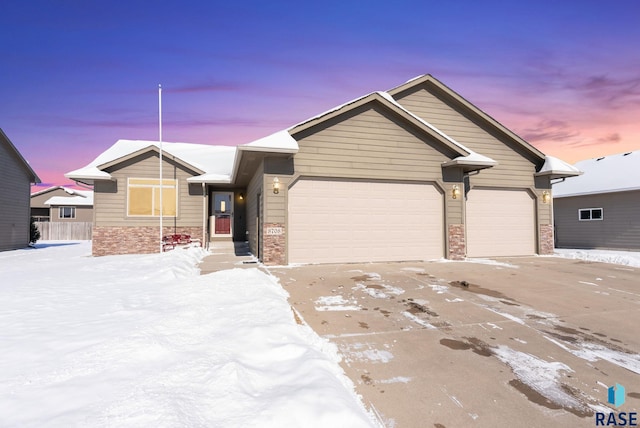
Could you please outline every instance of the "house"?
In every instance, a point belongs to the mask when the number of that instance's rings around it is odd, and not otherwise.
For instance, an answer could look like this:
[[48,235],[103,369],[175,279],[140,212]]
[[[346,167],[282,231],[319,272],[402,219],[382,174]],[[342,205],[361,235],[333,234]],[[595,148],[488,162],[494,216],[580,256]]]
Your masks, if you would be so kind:
[[0,128],[0,251],[22,248],[28,246],[30,239],[30,218],[29,197],[31,184],[40,183],[40,179],[3,131]]
[[640,250],[640,150],[582,161],[574,165],[585,173],[574,179],[553,184],[555,229],[556,233],[556,246],[562,248],[596,248],[603,249]]
[[177,143],[163,143],[162,184],[159,178],[159,142],[120,140],[88,165],[65,175],[69,178],[95,187],[94,255],[158,251],[160,204],[164,212],[162,233],[189,233],[210,242],[221,240],[248,240],[252,252],[268,264],[424,260],[428,259],[548,254],[553,252],[551,180],[580,174],[574,168],[557,159],[548,157],[433,77],[425,74],[386,92],[371,93],[262,139],[235,148]]
[[35,192],[31,194],[31,215],[36,221],[43,222],[93,222],[93,191],[87,190],[79,190],[61,186],[54,186]]

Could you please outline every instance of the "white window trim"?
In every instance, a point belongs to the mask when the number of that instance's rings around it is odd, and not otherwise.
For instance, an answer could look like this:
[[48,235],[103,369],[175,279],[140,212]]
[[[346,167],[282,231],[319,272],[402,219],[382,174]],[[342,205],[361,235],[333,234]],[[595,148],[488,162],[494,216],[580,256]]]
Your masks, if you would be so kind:
[[[597,208],[588,208],[578,209],[578,220],[581,221],[602,221],[604,217],[604,212],[603,208],[599,207]],[[593,211],[595,210],[600,210],[601,214],[600,218],[593,218]],[[589,218],[587,219],[582,219],[581,216],[582,212],[586,212],[585,211],[589,212]]]
[[[76,217],[76,207],[74,206],[59,206],[58,209],[58,218],[61,219],[75,219]],[[70,217],[66,217],[62,215],[63,211],[66,207],[67,208],[71,209],[71,215]]]
[[[160,215],[156,216],[152,214],[150,215],[133,215],[129,214],[129,196],[130,180],[159,180],[159,178],[147,177],[127,177],[126,204],[126,216],[136,218],[159,218]],[[175,182],[176,202],[176,212],[175,216],[165,215],[164,214],[163,218],[178,218],[179,208],[179,186],[178,179],[164,178],[163,177],[163,181],[173,180]],[[134,184],[134,188],[135,187],[160,188],[160,185],[142,185]],[[151,212],[153,213],[155,208],[154,204],[155,202],[154,198],[152,198],[152,207]],[[168,185],[162,186],[166,188],[172,188]]]

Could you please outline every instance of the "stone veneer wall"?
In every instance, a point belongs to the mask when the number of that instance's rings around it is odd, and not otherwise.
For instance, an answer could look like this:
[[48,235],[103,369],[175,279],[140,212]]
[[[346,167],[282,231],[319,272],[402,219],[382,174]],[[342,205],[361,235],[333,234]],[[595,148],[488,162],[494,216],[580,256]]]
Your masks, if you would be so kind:
[[463,260],[466,255],[465,232],[465,226],[462,224],[450,224],[448,227],[448,259],[455,260]]
[[553,225],[549,224],[540,224],[540,233],[539,240],[540,238],[539,253],[541,255],[550,255],[554,253],[554,240]]
[[[265,223],[263,225],[262,260],[265,265],[286,265],[286,232],[285,225],[281,223]],[[282,233],[280,234],[269,234],[268,229],[281,229]]]
[[[99,256],[125,254],[137,254],[154,253],[159,252],[159,227],[145,226],[94,226],[92,240],[92,256]],[[172,227],[165,226],[163,229],[163,235],[170,235],[175,233],[182,234],[189,234],[194,239],[202,240],[202,227]]]

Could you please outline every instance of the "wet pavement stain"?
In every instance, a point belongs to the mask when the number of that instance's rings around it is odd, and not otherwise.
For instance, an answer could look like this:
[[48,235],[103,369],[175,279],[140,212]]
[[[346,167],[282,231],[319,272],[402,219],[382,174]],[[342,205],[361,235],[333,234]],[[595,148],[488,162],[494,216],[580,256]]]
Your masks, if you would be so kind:
[[373,383],[373,381],[368,375],[364,374],[360,376],[364,384],[368,385],[372,385]]
[[363,322],[359,322],[359,326],[362,328],[367,329],[369,329],[369,327],[367,323]]
[[500,300],[500,302],[511,306],[520,306],[519,304],[506,300]]
[[[587,408],[581,409],[577,409],[570,407],[561,405],[549,399],[518,379],[514,379],[508,382],[510,385],[527,397],[527,399],[531,402],[550,409],[555,410],[563,409],[579,417],[584,418],[592,416],[594,413],[591,409]],[[574,393],[571,389],[565,388],[565,384],[562,389],[574,396]]]
[[351,277],[351,279],[357,282],[361,282],[368,281],[374,279],[379,279],[379,277],[377,276],[372,275],[368,274],[364,274],[362,275]]
[[442,424],[438,423],[435,423],[434,426],[434,428],[446,428],[446,426]]
[[512,302],[516,302],[516,300],[509,297],[500,292],[482,287],[476,284],[470,283],[466,281],[450,281],[449,285],[477,294],[480,294]]
[[412,314],[417,315],[415,314],[425,313],[433,317],[438,317],[439,315],[435,312],[426,307],[425,306],[415,302],[411,301],[407,303],[404,304],[409,307],[408,308],[408,312]]
[[371,289],[378,289],[378,290],[386,288],[381,285],[377,284],[370,284],[365,286],[365,287]]
[[494,354],[490,350],[489,345],[479,339],[473,337],[471,338],[465,338],[469,342],[465,342],[458,340],[445,338],[440,340],[440,344],[454,350],[471,350],[475,353],[482,356],[488,357]]
[[627,396],[632,398],[639,399],[640,399],[640,393],[634,392],[631,392],[627,393]]

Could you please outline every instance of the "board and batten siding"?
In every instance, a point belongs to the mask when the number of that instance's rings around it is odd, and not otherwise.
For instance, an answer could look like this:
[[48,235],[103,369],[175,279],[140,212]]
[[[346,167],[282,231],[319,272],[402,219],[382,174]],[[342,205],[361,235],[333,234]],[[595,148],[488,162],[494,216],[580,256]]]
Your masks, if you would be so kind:
[[[566,248],[589,248],[635,250],[640,250],[640,200],[640,191],[630,191],[591,195],[558,198],[554,200],[554,215],[557,247]],[[603,220],[583,221],[578,221],[578,210],[586,208],[603,208]]]
[[508,142],[508,137],[500,138],[480,126],[463,113],[462,107],[457,109],[454,102],[448,103],[436,95],[436,88],[431,92],[428,86],[423,85],[405,93],[401,93],[395,96],[399,103],[410,111],[428,122],[458,142],[475,151],[491,158],[498,162],[496,166],[482,171],[470,178],[472,186],[526,188],[534,186],[534,175],[537,166],[533,160],[525,156],[522,149],[518,149],[515,142]]
[[22,248],[28,246],[30,238],[30,190],[31,178],[22,164],[22,160],[17,158],[14,152],[10,150],[5,144],[0,144],[0,184],[2,188],[0,192],[0,251]]
[[[147,153],[125,162],[107,170],[116,182],[96,181],[94,188],[95,226],[157,226],[159,221],[159,217],[127,217],[127,178],[159,178],[159,162],[158,155]],[[178,179],[178,213],[175,224],[177,226],[191,226],[202,227],[203,219],[203,198],[200,185],[191,185],[192,194],[190,194],[190,187],[186,180],[194,175],[166,157],[163,161],[163,179]],[[174,225],[174,217],[164,216],[165,226],[169,227]]]

